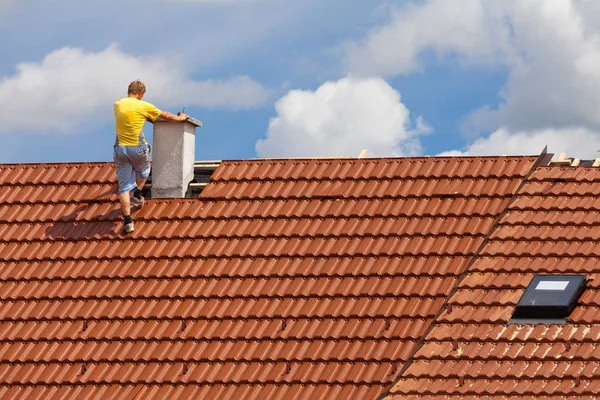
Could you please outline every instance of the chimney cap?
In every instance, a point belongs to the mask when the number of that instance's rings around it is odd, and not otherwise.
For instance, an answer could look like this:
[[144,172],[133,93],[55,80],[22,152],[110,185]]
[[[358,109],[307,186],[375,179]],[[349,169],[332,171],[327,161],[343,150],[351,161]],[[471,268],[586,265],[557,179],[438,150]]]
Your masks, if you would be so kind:
[[[197,127],[202,127],[202,121],[199,120],[191,117],[190,117],[184,122],[188,122],[196,126]],[[156,122],[160,122],[179,123],[184,123],[182,122],[170,121],[160,118],[154,121]]]

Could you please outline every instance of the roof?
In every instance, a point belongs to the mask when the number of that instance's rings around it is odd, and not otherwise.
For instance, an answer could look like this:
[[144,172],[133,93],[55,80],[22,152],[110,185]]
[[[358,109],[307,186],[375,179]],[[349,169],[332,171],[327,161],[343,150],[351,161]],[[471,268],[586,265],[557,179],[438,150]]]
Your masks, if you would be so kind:
[[[533,168],[538,157],[453,157],[443,158],[256,160],[222,162],[198,199],[150,200],[136,215],[136,232],[122,236],[113,163],[0,165],[0,398],[61,398],[282,398],[375,399],[392,387],[390,398],[514,392],[565,390],[562,385],[540,387],[540,382],[573,383],[580,364],[564,363],[546,373],[539,363],[558,361],[546,352],[511,354],[528,337],[536,350],[540,340],[549,348],[566,345],[565,337],[590,344],[597,335],[569,324],[556,337],[539,328],[504,324],[534,270],[555,272],[560,270],[593,272],[596,233],[588,212],[598,212],[594,180],[600,179],[595,168]],[[573,313],[574,322],[592,324],[596,309],[593,292],[585,292],[585,304]],[[578,387],[594,388],[581,379]],[[561,259],[576,260],[565,267]],[[565,329],[578,331],[569,337]]]
[[[424,399],[457,399],[499,395],[526,398],[521,396],[545,398],[561,396],[572,399],[595,398],[600,391],[600,368],[598,346],[600,335],[600,245],[600,172],[597,167],[537,167],[520,190],[479,254],[461,281],[409,366],[392,389],[388,400],[418,397]],[[577,307],[564,324],[509,323],[515,306],[534,274],[585,274],[589,281]]]

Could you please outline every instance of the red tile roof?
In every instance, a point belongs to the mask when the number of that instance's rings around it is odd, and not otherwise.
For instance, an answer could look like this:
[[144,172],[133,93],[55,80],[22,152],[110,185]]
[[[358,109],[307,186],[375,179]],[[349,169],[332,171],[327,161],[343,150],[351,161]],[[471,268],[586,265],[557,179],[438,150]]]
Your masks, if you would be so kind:
[[[600,237],[600,170],[592,167],[538,167],[523,186],[474,262],[463,279],[412,361],[386,399],[420,398],[443,399],[467,396],[527,396],[539,398],[595,398],[600,392],[600,354],[597,343],[600,339],[600,248],[597,241]],[[587,275],[587,288],[566,324],[508,324],[518,300],[535,274],[575,274]]]
[[[586,223],[583,218],[571,215],[561,190],[567,190],[584,210],[595,190],[592,172],[577,177],[574,186],[553,183],[553,170],[537,170],[517,200],[509,203],[538,157],[440,158],[229,161],[221,164],[199,199],[150,200],[135,216],[136,232],[123,236],[111,163],[10,165],[0,167],[0,398],[178,398],[375,399],[391,386],[406,362],[410,360],[472,259],[484,249],[421,348],[393,393],[465,393],[456,382],[463,379],[489,393],[556,390],[573,382],[555,377],[579,367],[559,364],[545,379],[551,384],[539,386],[533,365],[524,372],[511,364],[520,359],[508,349],[492,365],[450,353],[456,341],[464,354],[482,349],[476,332],[492,354],[496,346],[487,329],[509,336],[502,342],[509,346],[514,335],[498,331],[497,323],[505,322],[534,265],[521,262],[521,253],[536,254],[547,268],[564,269],[551,258],[572,253],[581,269],[594,245],[594,233],[565,228],[563,221]],[[564,210],[564,215],[548,217],[553,239],[529,225],[544,206]],[[510,379],[482,385],[483,378],[499,370]],[[509,204],[511,211],[486,245],[486,239]],[[599,384],[590,371],[578,385],[591,389]],[[583,306],[574,313],[578,321],[587,321],[594,316]],[[516,262],[509,264],[497,261],[505,253]],[[474,334],[461,328],[472,321]],[[516,275],[511,268],[519,265],[525,268]],[[442,382],[429,385],[429,376]],[[589,307],[597,303],[588,293]],[[521,245],[520,238],[535,237]]]

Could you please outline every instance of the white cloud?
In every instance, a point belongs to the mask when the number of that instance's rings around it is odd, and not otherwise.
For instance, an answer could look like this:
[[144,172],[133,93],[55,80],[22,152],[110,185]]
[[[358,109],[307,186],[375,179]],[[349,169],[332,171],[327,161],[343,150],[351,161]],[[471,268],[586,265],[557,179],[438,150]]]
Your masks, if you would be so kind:
[[485,105],[466,120],[465,128],[478,134],[504,128],[512,132],[557,129],[575,126],[586,128],[591,132],[600,132],[600,36],[599,1],[560,0],[427,0],[399,8],[388,24],[372,31],[363,41],[348,45],[346,55],[347,65],[350,71],[368,75],[394,75],[411,73],[420,68],[424,52],[433,51],[443,59],[483,67],[505,68],[508,72],[507,82],[501,91],[499,105]]
[[42,131],[57,129],[64,131],[77,131],[86,123],[101,120],[107,110],[112,114],[112,104],[116,99],[125,95],[128,83],[135,79],[142,79],[147,85],[146,99],[160,108],[188,106],[246,108],[263,104],[269,96],[269,91],[248,77],[242,76],[222,81],[197,81],[186,76],[186,70],[177,60],[159,56],[149,57],[137,57],[124,53],[113,44],[105,50],[95,53],[73,48],[63,48],[48,54],[41,63],[24,63],[17,65],[15,75],[0,80],[0,132],[9,132],[33,130]]
[[258,141],[256,145],[257,154],[262,157],[325,156],[358,156],[362,149],[368,149],[368,156],[398,156],[419,154],[421,149],[417,135],[428,132],[428,127],[419,119],[412,125],[410,118],[409,111],[401,101],[401,95],[381,78],[362,79],[347,77],[334,82],[326,82],[315,91],[291,90],[275,104],[277,116],[270,121],[266,139]]
[[535,155],[540,154],[544,147],[548,145],[548,151],[552,153],[566,152],[567,156],[585,159],[594,159],[600,156],[596,150],[600,150],[600,134],[583,128],[566,128],[564,129],[550,129],[518,132],[512,133],[505,129],[500,129],[485,138],[479,138],[465,148],[467,149],[448,151],[441,154],[441,156],[450,155]]
[[511,66],[509,78],[502,92],[503,102],[496,108],[479,110],[470,118],[469,123],[475,131],[493,129],[498,126],[504,126],[514,130],[528,130],[549,127],[562,127],[576,125],[584,126],[594,130],[600,130],[600,114],[598,110],[600,97],[600,29],[591,25],[587,25],[575,3],[569,0],[537,1],[517,1],[512,4],[511,22],[515,33],[514,46],[522,54],[518,62]]
[[346,66],[350,72],[366,75],[377,75],[390,76],[414,72],[420,68],[420,57],[424,50],[431,49],[441,57],[448,54],[460,55],[466,62],[487,65],[503,62],[504,57],[511,51],[509,44],[510,29],[503,23],[505,2],[474,0],[431,0],[419,5],[410,3],[392,12],[392,19],[389,24],[375,29],[361,43],[348,43],[346,49]]

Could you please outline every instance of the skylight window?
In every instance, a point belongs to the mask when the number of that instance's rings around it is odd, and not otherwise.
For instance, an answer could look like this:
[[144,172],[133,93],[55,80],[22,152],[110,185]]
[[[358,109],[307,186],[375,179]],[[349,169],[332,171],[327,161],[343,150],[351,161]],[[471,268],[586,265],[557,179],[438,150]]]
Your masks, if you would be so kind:
[[535,275],[521,298],[517,304],[513,318],[518,319],[530,318],[533,319],[563,319],[568,317],[576,306],[578,300],[585,288],[585,275]]

